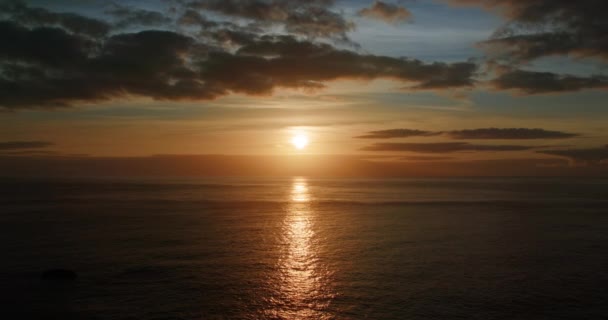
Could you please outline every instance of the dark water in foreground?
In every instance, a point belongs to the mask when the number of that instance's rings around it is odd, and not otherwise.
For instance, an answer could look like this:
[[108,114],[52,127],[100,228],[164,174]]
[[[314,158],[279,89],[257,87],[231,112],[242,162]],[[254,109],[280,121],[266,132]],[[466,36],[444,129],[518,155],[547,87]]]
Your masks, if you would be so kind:
[[[43,319],[600,319],[608,317],[608,180],[520,179],[402,180],[320,180],[298,178],[273,180],[235,179],[157,181],[153,180],[0,180],[0,312],[16,319],[38,318]],[[77,282],[51,283],[40,280],[40,273],[49,268],[69,268],[79,273]]]

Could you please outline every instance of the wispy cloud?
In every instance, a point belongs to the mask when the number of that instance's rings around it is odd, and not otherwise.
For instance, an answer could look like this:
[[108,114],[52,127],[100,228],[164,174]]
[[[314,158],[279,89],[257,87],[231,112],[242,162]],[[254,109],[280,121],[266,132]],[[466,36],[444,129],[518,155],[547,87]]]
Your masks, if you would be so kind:
[[34,149],[45,148],[53,145],[53,143],[45,141],[8,141],[4,142],[0,142],[0,151],[9,151],[27,149]]
[[537,151],[538,153],[557,156],[564,157],[569,159],[576,163],[589,164],[597,164],[602,162],[608,160],[608,145],[606,146],[597,148],[575,149],[565,149],[547,150]]
[[451,131],[429,131],[413,129],[392,129],[375,131],[371,131],[364,135],[358,136],[355,138],[372,139],[385,139],[415,137],[426,137],[443,135],[453,139],[464,140],[489,140],[493,139],[498,140],[520,140],[543,139],[563,139],[576,137],[581,135],[574,133],[547,130],[538,128],[481,128],[479,129],[453,130]]
[[429,153],[447,153],[468,151],[485,152],[519,151],[537,148],[533,146],[513,145],[488,145],[474,144],[463,142],[440,142],[438,143],[376,143],[360,149],[364,151],[389,151],[406,152]]
[[580,134],[558,131],[554,131],[537,128],[530,129],[528,128],[483,128],[479,129],[455,130],[444,133],[451,138],[456,139],[496,139],[519,140],[544,139],[563,139],[576,137]]
[[491,83],[495,88],[503,90],[515,90],[527,94],[553,93],[579,91],[585,89],[604,89],[608,88],[608,77],[599,75],[594,76],[584,77],[569,75],[562,75],[550,72],[539,72],[519,70],[514,70],[499,75],[496,79],[492,80]]
[[432,136],[440,134],[440,132],[435,132],[419,130],[411,129],[390,129],[386,130],[371,131],[364,135],[358,136],[354,138],[369,139],[383,139],[398,138],[428,136]]

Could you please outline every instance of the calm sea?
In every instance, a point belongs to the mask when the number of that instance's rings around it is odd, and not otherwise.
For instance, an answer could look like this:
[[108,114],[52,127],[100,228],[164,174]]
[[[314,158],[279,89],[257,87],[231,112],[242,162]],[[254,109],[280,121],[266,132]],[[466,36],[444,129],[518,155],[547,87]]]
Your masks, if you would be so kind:
[[[286,179],[217,179],[163,180],[146,179],[0,180],[0,312],[8,319],[537,319],[608,319],[608,179],[457,179],[363,180]],[[56,268],[76,271],[77,281],[42,281],[43,271]]]

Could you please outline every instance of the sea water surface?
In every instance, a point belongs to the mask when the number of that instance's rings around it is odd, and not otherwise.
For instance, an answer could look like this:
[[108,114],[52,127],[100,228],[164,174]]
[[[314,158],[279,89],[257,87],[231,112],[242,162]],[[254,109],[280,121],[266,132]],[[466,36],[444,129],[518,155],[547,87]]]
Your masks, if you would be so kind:
[[[608,180],[562,178],[351,180],[315,179],[298,177],[281,179],[249,178],[197,179],[0,179],[0,312],[15,319],[603,319],[608,318]],[[40,274],[52,268],[72,269],[79,275],[76,281],[43,281]]]

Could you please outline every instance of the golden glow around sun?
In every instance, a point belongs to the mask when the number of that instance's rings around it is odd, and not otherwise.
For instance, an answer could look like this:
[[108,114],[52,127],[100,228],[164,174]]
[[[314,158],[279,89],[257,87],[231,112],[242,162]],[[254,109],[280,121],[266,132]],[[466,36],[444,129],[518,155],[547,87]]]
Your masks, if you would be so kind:
[[307,136],[304,134],[296,134],[296,135],[292,137],[291,142],[294,147],[300,150],[304,149],[309,144],[309,140]]

